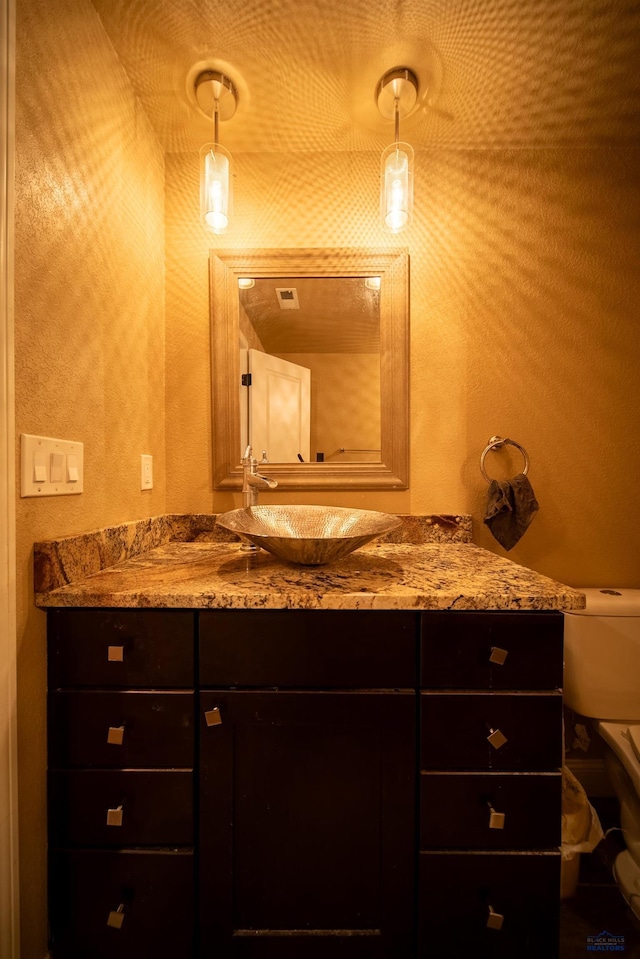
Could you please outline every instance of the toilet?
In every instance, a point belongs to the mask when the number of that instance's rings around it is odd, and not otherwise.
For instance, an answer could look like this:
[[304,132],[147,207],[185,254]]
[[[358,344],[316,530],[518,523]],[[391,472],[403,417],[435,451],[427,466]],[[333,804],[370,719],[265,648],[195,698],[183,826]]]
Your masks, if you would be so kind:
[[640,589],[600,589],[579,587],[586,596],[586,609],[565,612],[565,654],[564,703],[577,713],[593,719],[595,726],[605,745],[605,769],[620,804],[620,820],[627,848],[616,857],[614,874],[623,896],[636,915],[640,918]]

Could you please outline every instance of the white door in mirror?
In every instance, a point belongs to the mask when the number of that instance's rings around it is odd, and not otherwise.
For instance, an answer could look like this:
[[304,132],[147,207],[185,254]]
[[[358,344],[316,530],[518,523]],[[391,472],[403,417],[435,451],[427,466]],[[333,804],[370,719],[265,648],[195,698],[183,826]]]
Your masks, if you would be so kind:
[[255,450],[266,450],[271,463],[296,463],[300,461],[308,462],[310,458],[311,425],[311,373],[308,368],[251,348],[248,352],[248,363],[251,376],[249,394],[249,441]]

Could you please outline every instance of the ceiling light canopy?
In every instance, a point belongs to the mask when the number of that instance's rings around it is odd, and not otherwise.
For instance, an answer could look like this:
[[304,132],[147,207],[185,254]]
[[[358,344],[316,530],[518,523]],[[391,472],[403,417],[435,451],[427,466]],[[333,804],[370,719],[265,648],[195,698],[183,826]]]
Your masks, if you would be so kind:
[[418,90],[418,81],[416,76],[409,68],[399,67],[387,72],[379,82],[376,92],[376,99],[380,113],[387,119],[394,119],[395,129],[394,142],[383,151],[381,159],[380,205],[383,226],[390,232],[395,234],[400,232],[410,225],[413,215],[414,150],[409,143],[401,142],[399,136],[399,121],[408,115],[416,103]]
[[232,156],[219,142],[219,121],[230,119],[235,113],[237,105],[237,91],[232,81],[222,73],[210,70],[199,74],[195,81],[195,89],[196,99],[201,109],[213,118],[214,128],[214,140],[204,145],[200,150],[200,199],[201,217],[205,226],[216,234],[223,234],[227,230],[232,214]]

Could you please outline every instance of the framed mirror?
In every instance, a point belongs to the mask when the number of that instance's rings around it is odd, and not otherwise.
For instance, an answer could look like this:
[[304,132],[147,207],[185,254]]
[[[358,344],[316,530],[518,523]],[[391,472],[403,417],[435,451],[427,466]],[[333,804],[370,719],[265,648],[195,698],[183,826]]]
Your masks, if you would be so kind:
[[239,489],[242,484],[242,453],[250,444],[263,472],[278,480],[279,487],[293,489],[405,489],[408,485],[408,346],[409,340],[408,253],[404,250],[339,249],[226,250],[210,252],[210,300],[214,482],[215,489]]

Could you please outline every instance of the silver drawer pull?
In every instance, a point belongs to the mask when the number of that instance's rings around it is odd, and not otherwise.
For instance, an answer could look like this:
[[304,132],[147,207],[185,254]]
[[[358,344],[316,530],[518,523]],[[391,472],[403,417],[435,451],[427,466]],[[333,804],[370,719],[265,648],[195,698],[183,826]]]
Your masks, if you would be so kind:
[[125,918],[124,909],[124,904],[120,903],[116,910],[110,910],[107,921],[107,926],[117,929],[121,929]]
[[107,826],[114,826],[118,827],[122,826],[123,820],[123,806],[119,805],[118,807],[108,809],[107,812],[106,822]]
[[492,646],[490,651],[489,662],[500,665],[504,665],[509,651],[496,646]]
[[494,749],[498,750],[508,741],[506,736],[498,729],[490,728],[490,734],[487,738],[488,741]]
[[501,930],[504,920],[504,915],[494,911],[490,904],[488,907],[488,915],[486,925],[487,928],[497,930]]
[[107,652],[107,658],[109,662],[124,662],[124,646],[120,646],[110,645]]
[[489,821],[489,828],[500,830],[504,829],[506,817],[506,813],[497,812],[489,801],[487,804],[490,812]]
[[222,724],[222,719],[219,706],[216,706],[209,710],[204,713],[206,723],[208,727],[216,725]]
[[124,724],[116,727],[112,726],[108,727],[107,743],[115,745],[123,745],[124,733],[125,728]]

